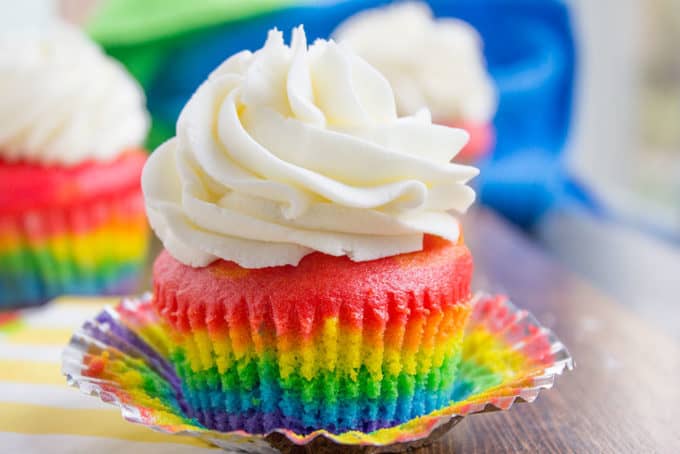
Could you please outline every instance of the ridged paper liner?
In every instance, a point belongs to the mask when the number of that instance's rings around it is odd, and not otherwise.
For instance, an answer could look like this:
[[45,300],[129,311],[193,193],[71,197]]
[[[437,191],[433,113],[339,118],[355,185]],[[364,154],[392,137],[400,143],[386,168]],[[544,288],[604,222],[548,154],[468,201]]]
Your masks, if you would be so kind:
[[[165,433],[194,436],[225,449],[246,452],[288,451],[297,446],[304,446],[314,452],[318,450],[344,452],[397,452],[432,442],[460,421],[466,415],[487,411],[509,409],[514,402],[532,402],[541,390],[552,387],[555,376],[573,367],[572,359],[563,344],[548,330],[540,326],[530,314],[518,309],[504,297],[479,296],[463,340],[461,365],[451,403],[438,410],[400,425],[368,433],[350,432],[334,434],[322,429],[303,436],[284,428],[275,429],[263,434],[250,434],[243,431],[221,432],[206,429],[183,412],[186,404],[178,390],[178,379],[169,363],[164,359],[169,347],[157,327],[157,319],[148,295],[138,299],[124,300],[119,306],[105,310],[75,333],[64,353],[62,370],[71,385],[80,388],[84,393],[100,397],[103,401],[119,406],[125,419]],[[146,376],[142,387],[139,380],[129,377]]]
[[0,305],[0,309],[36,305],[63,294],[125,294],[134,291],[137,280],[137,272],[145,258],[148,240],[148,228],[145,221],[142,195],[140,191],[127,191],[119,195],[93,200],[79,205],[31,211],[0,217]]
[[471,303],[431,291],[397,300],[394,296],[378,297],[374,295],[358,304],[324,303],[304,305],[278,305],[269,300],[259,302],[242,300],[235,304],[216,302],[208,307],[177,298],[174,291],[156,291],[154,298],[155,309],[175,326],[190,326],[191,330],[181,331],[166,324],[164,329],[182,354],[171,354],[171,360],[184,384],[183,393],[188,403],[188,413],[209,428],[222,431],[241,429],[259,433],[283,426],[304,434],[323,427],[334,432],[352,429],[370,431],[391,426],[437,409],[448,402],[457,367],[464,326],[471,312]]

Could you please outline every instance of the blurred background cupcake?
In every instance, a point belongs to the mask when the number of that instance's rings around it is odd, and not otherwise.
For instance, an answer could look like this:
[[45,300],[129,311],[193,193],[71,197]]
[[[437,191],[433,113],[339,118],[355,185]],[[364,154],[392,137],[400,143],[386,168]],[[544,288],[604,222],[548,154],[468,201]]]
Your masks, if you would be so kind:
[[333,34],[337,41],[348,46],[381,72],[387,78],[394,89],[399,115],[411,115],[424,108],[429,109],[435,122],[465,129],[470,135],[470,140],[455,160],[471,161],[490,151],[493,135],[491,122],[497,106],[497,96],[495,87],[487,71],[480,37],[473,27],[463,21],[449,17],[436,19],[427,4],[418,2],[401,2],[384,7],[362,11],[343,22]]
[[143,92],[121,65],[108,57],[78,29],[54,19],[51,14],[33,15],[28,1],[22,14],[22,5],[11,5],[0,35],[0,194],[0,308],[39,304],[61,294],[125,293],[134,289],[138,270],[146,255],[148,236],[139,178],[146,154],[140,147],[145,140],[149,122]]

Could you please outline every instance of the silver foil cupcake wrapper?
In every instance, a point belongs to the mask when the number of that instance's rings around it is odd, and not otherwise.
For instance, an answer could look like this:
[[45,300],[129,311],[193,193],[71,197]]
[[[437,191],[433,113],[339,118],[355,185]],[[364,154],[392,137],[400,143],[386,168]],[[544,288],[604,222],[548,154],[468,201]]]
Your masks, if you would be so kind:
[[169,349],[161,324],[151,305],[151,298],[148,294],[139,298],[125,299],[115,307],[106,309],[83,325],[73,336],[64,352],[62,370],[71,386],[120,408],[124,419],[163,433],[196,437],[227,450],[241,452],[287,452],[302,447],[313,452],[397,452],[429,444],[447,432],[468,415],[490,411],[507,410],[516,402],[532,402],[542,389],[552,388],[556,375],[573,368],[573,360],[565,347],[550,330],[543,327],[526,311],[519,309],[504,296],[477,295],[474,310],[464,336],[461,361],[449,405],[399,425],[367,433],[354,431],[337,434],[321,429],[307,434],[299,434],[285,428],[279,428],[263,434],[253,434],[242,431],[221,432],[207,429],[186,414],[186,406],[178,377],[167,358]]

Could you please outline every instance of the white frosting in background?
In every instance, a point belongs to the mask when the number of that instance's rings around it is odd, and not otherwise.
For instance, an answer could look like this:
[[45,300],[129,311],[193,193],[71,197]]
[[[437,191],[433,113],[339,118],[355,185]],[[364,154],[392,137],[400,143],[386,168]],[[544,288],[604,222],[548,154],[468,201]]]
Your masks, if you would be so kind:
[[108,57],[78,29],[60,22],[55,22],[43,27],[25,27],[0,31],[0,156],[9,160],[24,160],[46,164],[74,165],[86,160],[110,160],[127,148],[142,145],[148,131],[149,119],[145,109],[145,99],[141,88],[119,63]]
[[179,261],[192,266],[203,266],[219,258],[230,260],[250,269],[297,263],[304,256],[314,251],[364,261],[422,249],[423,232],[455,240],[459,237],[458,220],[447,210],[465,211],[474,199],[474,191],[464,184],[478,173],[475,168],[449,162],[469,139],[465,131],[432,124],[427,110],[411,117],[397,118],[392,90],[386,80],[363,60],[336,43],[319,40],[308,49],[303,29],[294,29],[291,47],[285,46],[281,32],[272,30],[264,47],[253,54],[247,51],[234,55],[215,70],[196,92],[181,113],[177,126],[177,136],[159,147],[149,158],[141,178],[150,223],[168,251]]
[[403,115],[413,114],[423,107],[428,107],[437,121],[464,120],[484,123],[493,118],[497,105],[497,95],[492,81],[487,73],[478,34],[470,25],[460,20],[449,18],[434,19],[430,8],[424,3],[402,2],[385,7],[363,11],[345,21],[334,33],[335,40],[348,46],[382,73],[390,82],[396,95],[398,111]]

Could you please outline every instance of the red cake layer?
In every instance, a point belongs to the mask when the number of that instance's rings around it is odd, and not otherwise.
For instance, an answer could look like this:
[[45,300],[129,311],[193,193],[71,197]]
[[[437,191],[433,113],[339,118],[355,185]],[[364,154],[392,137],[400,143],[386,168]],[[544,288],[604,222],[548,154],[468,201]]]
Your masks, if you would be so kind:
[[0,159],[0,215],[17,214],[28,210],[71,206],[113,194],[129,191],[141,191],[140,179],[143,166],[147,155],[143,150],[129,150],[111,162],[87,162],[74,166],[50,165],[46,166],[24,162],[8,162]]
[[454,159],[457,162],[472,162],[486,155],[492,148],[494,141],[494,133],[493,126],[488,123],[478,123],[467,121],[454,121],[450,122],[442,122],[444,125],[462,129],[468,132],[470,137],[468,142]]
[[[211,331],[219,330],[225,318],[246,323],[251,313],[273,311],[280,335],[286,332],[285,320],[275,314],[295,314],[296,323],[290,329],[306,331],[312,336],[316,318],[339,317],[342,325],[358,327],[365,323],[380,325],[387,319],[401,318],[406,312],[411,317],[425,316],[441,306],[468,302],[473,266],[471,254],[461,240],[458,245],[435,236],[426,236],[422,251],[365,262],[353,262],[346,257],[337,257],[316,253],[305,256],[297,266],[284,266],[259,269],[245,269],[232,262],[217,261],[203,268],[192,268],[177,261],[166,251],[162,252],[155,262],[153,273],[154,287],[154,303],[158,312],[180,331],[204,328],[207,323],[211,324]],[[229,314],[223,314],[225,307]]]

